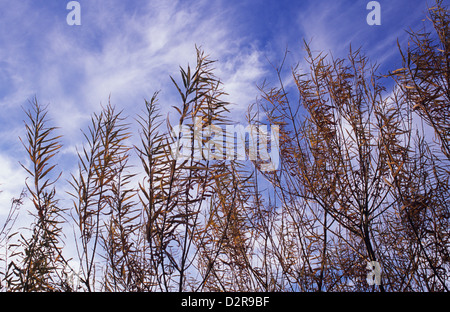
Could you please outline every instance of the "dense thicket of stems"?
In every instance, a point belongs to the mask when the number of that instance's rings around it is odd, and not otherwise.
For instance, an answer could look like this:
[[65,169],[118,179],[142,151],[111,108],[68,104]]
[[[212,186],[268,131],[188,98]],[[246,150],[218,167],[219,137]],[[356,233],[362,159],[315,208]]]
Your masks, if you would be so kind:
[[[21,140],[28,158],[22,165],[29,177],[20,196],[12,201],[10,211],[0,230],[0,289],[6,291],[448,291],[450,276],[450,122],[450,57],[449,12],[440,0],[428,11],[433,31],[411,32],[407,48],[399,46],[402,59],[401,67],[383,76],[360,50],[351,48],[346,59],[313,52],[305,42],[306,65],[292,68],[292,84],[284,81],[284,62],[274,70],[278,80],[275,86],[262,84],[258,101],[248,108],[248,123],[257,126],[267,123],[280,127],[278,144],[280,163],[277,170],[267,171],[267,159],[240,160],[211,145],[212,138],[228,125],[234,125],[220,79],[214,75],[212,60],[198,48],[195,67],[180,68],[180,78],[171,77],[180,100],[168,118],[161,116],[157,93],[143,103],[142,113],[134,120],[139,133],[133,135],[131,121],[110,102],[92,117],[87,131],[83,132],[85,143],[77,152],[78,169],[71,173],[66,194],[56,193],[62,178],[57,165],[62,139],[47,117],[47,108],[34,99],[26,111],[25,136]],[[27,205],[33,223],[26,229],[15,227],[20,207]],[[368,270],[376,261],[382,272],[379,284],[368,279]],[[254,127],[261,147],[265,143],[263,127]],[[224,137],[227,147],[236,148],[234,138]],[[68,244],[67,228],[73,232],[73,244]],[[74,247],[71,254],[65,252],[69,245]]]

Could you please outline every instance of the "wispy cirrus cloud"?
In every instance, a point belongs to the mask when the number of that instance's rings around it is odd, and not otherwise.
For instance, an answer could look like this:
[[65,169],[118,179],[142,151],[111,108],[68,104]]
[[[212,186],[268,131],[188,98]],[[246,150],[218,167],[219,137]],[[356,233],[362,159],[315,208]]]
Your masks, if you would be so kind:
[[[82,26],[70,28],[65,21],[66,8],[39,6],[36,2],[26,1],[18,3],[2,1],[6,10],[14,12],[13,16],[2,15],[2,24],[6,25],[15,20],[21,20],[11,33],[2,26],[0,33],[2,63],[0,69],[9,85],[2,90],[0,106],[3,111],[2,118],[8,125],[0,128],[0,132],[10,139],[0,142],[0,147],[9,153],[1,155],[5,158],[3,172],[22,170],[12,161],[25,157],[17,137],[23,135],[23,114],[21,106],[27,106],[27,100],[36,95],[40,103],[49,104],[49,116],[53,125],[60,127],[59,133],[64,135],[64,153],[74,153],[82,140],[80,129],[85,129],[93,112],[98,111],[101,104],[106,104],[110,95],[112,103],[132,117],[141,110],[144,98],[149,98],[154,91],[161,90],[162,110],[175,104],[178,99],[170,78],[171,74],[176,77],[180,66],[190,65],[195,66],[195,45],[201,46],[213,59],[217,59],[216,67],[218,75],[226,84],[226,90],[236,109],[241,109],[254,100],[256,88],[251,90],[264,73],[264,59],[252,43],[235,36],[233,21],[222,2],[198,1],[194,2],[176,1],[161,1],[141,2],[137,5],[126,5],[121,1],[109,1],[107,7],[103,1],[80,1],[82,9]],[[11,174],[1,176],[2,189],[17,189],[16,180],[7,179]],[[63,163],[59,166],[71,168],[76,164]],[[11,196],[9,190],[4,196]]]

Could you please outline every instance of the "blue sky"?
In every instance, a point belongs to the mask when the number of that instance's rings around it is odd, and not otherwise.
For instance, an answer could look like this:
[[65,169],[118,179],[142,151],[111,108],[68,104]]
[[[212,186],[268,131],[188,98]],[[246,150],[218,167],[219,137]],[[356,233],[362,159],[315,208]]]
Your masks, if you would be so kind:
[[366,22],[368,1],[326,0],[215,1],[91,0],[80,0],[81,12],[81,26],[69,26],[66,22],[68,0],[0,0],[0,191],[0,225],[13,196],[18,196],[24,184],[25,173],[17,162],[26,163],[26,155],[17,137],[24,136],[23,120],[25,116],[21,107],[27,107],[27,101],[36,96],[42,104],[49,104],[49,114],[52,124],[61,128],[59,133],[64,135],[64,147],[60,155],[60,169],[67,172],[77,165],[65,159],[74,160],[75,147],[83,143],[80,129],[86,129],[91,114],[98,111],[111,95],[111,102],[132,118],[143,108],[144,98],[149,99],[155,91],[161,90],[160,99],[163,110],[177,103],[178,98],[169,76],[177,77],[179,66],[195,65],[195,45],[201,46],[216,61],[216,74],[223,81],[225,90],[229,93],[228,100],[233,103],[232,113],[236,121],[241,120],[246,108],[259,95],[256,86],[265,80],[273,81],[274,73],[268,60],[277,65],[281,61],[286,48],[290,51],[286,61],[287,70],[305,57],[302,45],[303,39],[310,42],[313,50],[330,52],[335,57],[346,57],[350,44],[356,48],[361,46],[371,61],[381,63],[380,71],[386,72],[399,67],[399,56],[396,41],[406,44],[407,36],[404,30],[421,28],[428,1],[420,0],[379,1],[381,8],[381,26],[369,26]]

